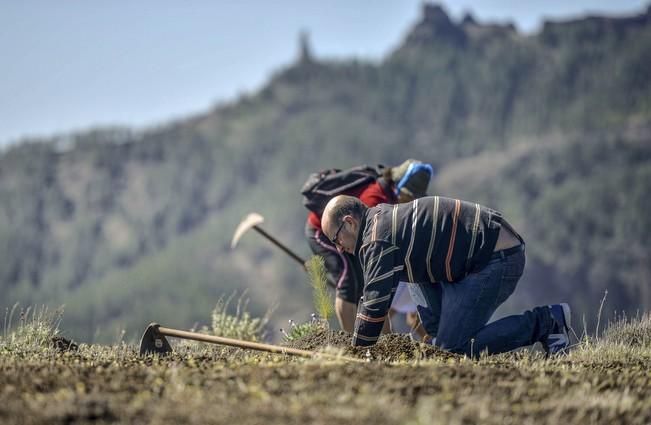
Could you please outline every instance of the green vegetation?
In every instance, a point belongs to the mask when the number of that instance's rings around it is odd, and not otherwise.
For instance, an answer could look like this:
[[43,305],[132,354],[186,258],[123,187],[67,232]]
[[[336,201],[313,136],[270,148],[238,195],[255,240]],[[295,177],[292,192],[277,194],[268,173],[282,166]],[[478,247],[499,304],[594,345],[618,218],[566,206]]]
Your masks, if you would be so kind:
[[527,240],[527,271],[515,296],[504,309],[514,312],[541,303],[569,301],[579,316],[595,317],[604,289],[609,293],[603,316],[610,319],[613,312],[651,311],[651,225],[648,212],[651,175],[651,76],[649,10],[637,16],[617,18],[586,18],[565,22],[547,22],[539,34],[521,35],[510,26],[453,21],[437,6],[425,5],[423,15],[394,50],[376,64],[360,60],[299,60],[277,71],[262,89],[190,118],[140,132],[119,128],[98,129],[44,140],[26,140],[0,154],[0,308],[31,304],[66,305],[65,327],[77,340],[110,342],[125,331],[125,340],[134,340],[151,320],[177,329],[210,325],[201,321],[222,293],[249,289],[252,312],[261,316],[272,303],[279,303],[269,325],[276,329],[290,317],[310,317],[312,295],[302,270],[257,236],[246,236],[235,252],[228,246],[233,231],[246,212],[257,211],[266,216],[264,226],[305,257],[309,251],[302,232],[306,213],[300,204],[299,187],[311,171],[367,163],[397,163],[411,156],[431,163],[440,171],[430,192],[482,202],[503,212]]
[[289,318],[287,329],[281,328],[282,335],[285,342],[295,341],[329,329],[329,320],[332,316],[334,312],[334,300],[328,288],[326,271],[323,257],[314,254],[306,263],[306,267],[313,293],[313,301],[316,314],[312,314],[311,320],[301,323],[297,323],[293,320]]
[[327,274],[323,257],[314,255],[307,261],[307,270],[313,290],[313,295],[314,305],[319,318],[320,320],[328,321],[334,312],[334,302],[332,296],[328,290],[327,281]]
[[297,324],[291,318],[289,321],[289,325],[286,330],[281,327],[281,332],[283,335],[283,342],[289,342],[298,340],[314,334],[319,331],[327,328],[326,322],[318,320],[315,316],[312,320]]
[[59,327],[63,313],[63,307],[54,311],[50,311],[47,306],[42,306],[38,308],[27,307],[26,309],[21,309],[18,314],[18,323],[16,327],[12,322],[14,315],[19,305],[15,304],[5,317],[4,329],[4,333],[2,341],[7,348],[20,351],[32,351],[39,352],[52,344],[52,339],[57,337],[59,333]]
[[204,328],[204,332],[219,336],[242,340],[258,342],[263,340],[265,335],[265,327],[269,321],[270,311],[262,317],[252,317],[248,309],[249,300],[244,293],[238,298],[234,313],[228,311],[236,293],[225,299],[222,295],[212,312],[211,318],[212,328]]

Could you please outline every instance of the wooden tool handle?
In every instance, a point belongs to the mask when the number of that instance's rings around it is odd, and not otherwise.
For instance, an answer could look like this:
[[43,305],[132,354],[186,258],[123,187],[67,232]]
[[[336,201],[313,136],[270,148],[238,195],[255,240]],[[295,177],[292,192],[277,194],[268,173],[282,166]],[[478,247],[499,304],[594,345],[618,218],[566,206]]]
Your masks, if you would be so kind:
[[168,336],[218,344],[236,347],[281,354],[287,354],[310,358],[321,357],[335,359],[341,359],[346,361],[364,363],[364,360],[354,358],[298,349],[267,344],[240,340],[223,337],[214,336],[162,327],[158,327],[158,331],[162,334]]
[[282,243],[280,242],[260,227],[256,225],[253,228],[270,241],[290,256],[296,261],[304,267],[305,267],[305,260],[296,254]]

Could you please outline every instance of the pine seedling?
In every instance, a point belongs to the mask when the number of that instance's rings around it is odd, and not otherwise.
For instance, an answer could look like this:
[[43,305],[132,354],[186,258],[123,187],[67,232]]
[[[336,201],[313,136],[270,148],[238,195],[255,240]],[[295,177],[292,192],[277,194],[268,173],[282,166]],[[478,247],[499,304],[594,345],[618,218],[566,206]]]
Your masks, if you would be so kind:
[[334,312],[334,307],[333,302],[327,288],[327,278],[324,260],[321,256],[315,255],[310,258],[307,263],[307,270],[311,285],[313,289],[313,297],[315,309],[321,320],[328,321]]

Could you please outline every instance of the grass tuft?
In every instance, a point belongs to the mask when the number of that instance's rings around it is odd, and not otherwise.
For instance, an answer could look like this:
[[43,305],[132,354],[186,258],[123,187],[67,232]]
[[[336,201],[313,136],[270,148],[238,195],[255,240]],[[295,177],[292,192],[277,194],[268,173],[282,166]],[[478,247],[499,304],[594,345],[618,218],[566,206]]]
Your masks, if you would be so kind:
[[624,315],[617,320],[609,324],[608,328],[604,331],[603,338],[604,342],[609,343],[619,344],[632,347],[636,347],[651,348],[651,314],[647,313],[640,317],[629,319]]
[[227,299],[221,296],[211,314],[212,324],[212,329],[204,328],[203,331],[217,336],[257,342],[262,341],[266,333],[266,326],[272,313],[272,309],[268,310],[263,317],[252,317],[247,310],[249,300],[246,296],[246,291],[239,296],[234,312],[232,312],[231,304],[233,301],[236,293],[231,294]]
[[14,313],[17,308],[18,304],[15,304],[9,313],[5,315],[4,332],[0,344],[17,349],[31,350],[49,347],[52,345],[52,339],[59,334],[59,327],[63,313],[63,306],[51,311],[46,305],[39,308],[28,307],[19,311],[19,323],[14,327],[12,322]]

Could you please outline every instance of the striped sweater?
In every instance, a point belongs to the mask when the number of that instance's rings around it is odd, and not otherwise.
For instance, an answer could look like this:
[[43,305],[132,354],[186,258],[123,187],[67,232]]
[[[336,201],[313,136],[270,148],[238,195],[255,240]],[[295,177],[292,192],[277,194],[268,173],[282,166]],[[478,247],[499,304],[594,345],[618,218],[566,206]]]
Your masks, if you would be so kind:
[[488,262],[496,244],[502,222],[501,214],[484,206],[455,199],[434,196],[421,198],[408,203],[395,205],[382,204],[368,209],[361,220],[355,255],[359,258],[364,272],[364,296],[359,305],[352,345],[372,345],[377,341],[399,281],[414,282],[455,282],[461,280],[471,271],[482,267]]

